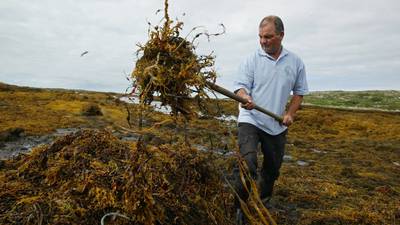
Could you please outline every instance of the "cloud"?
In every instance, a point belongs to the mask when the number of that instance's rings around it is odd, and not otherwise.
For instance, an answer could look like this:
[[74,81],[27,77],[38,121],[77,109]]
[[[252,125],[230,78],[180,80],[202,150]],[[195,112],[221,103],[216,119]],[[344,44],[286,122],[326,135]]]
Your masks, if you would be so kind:
[[[202,26],[210,32],[219,32],[218,23],[224,23],[227,34],[212,38],[209,43],[206,38],[199,38],[198,54],[208,54],[213,51],[216,56],[216,69],[219,74],[218,83],[229,88],[235,76],[237,65],[258,46],[258,24],[261,18],[269,14],[279,15],[285,23],[285,31],[284,46],[299,55],[306,64],[311,90],[340,89],[346,90],[373,89],[400,89],[400,79],[398,73],[400,69],[400,29],[400,4],[394,0],[388,0],[383,3],[370,0],[338,1],[319,0],[291,1],[272,1],[256,0],[252,1],[226,0],[219,1],[203,0],[195,1],[169,0],[170,17],[186,22],[182,35],[186,35],[194,26]],[[147,39],[147,20],[156,25],[164,15],[162,11],[156,15],[156,10],[164,8],[164,0],[139,1],[135,0],[88,0],[84,1],[70,0],[13,1],[9,0],[1,0],[0,8],[0,81],[26,85],[74,88],[123,92],[128,85],[125,78],[133,68],[135,59],[136,43],[145,43]],[[83,57],[79,57],[83,51],[90,51]]]

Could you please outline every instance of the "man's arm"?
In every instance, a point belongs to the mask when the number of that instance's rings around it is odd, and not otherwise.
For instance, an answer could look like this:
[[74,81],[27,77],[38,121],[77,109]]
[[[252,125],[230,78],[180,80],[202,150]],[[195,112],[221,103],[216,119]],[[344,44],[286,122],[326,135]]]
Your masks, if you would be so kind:
[[286,113],[283,118],[283,124],[287,126],[290,126],[293,122],[296,112],[300,107],[303,97],[302,95],[293,95],[289,104],[288,109]]
[[255,105],[255,104],[252,99],[252,97],[248,94],[244,88],[243,88],[236,90],[234,93],[240,97],[241,97],[247,100],[247,103],[245,104],[240,103],[240,106],[245,109],[250,110],[254,109]]

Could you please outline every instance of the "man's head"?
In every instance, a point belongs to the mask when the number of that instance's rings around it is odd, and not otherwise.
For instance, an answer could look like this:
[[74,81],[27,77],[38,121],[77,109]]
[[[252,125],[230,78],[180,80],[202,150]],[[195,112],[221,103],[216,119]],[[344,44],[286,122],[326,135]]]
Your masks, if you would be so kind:
[[267,16],[261,20],[259,27],[259,32],[260,44],[264,51],[269,54],[274,56],[275,55],[280,53],[281,44],[284,34],[284,28],[282,20],[279,17],[275,16]]

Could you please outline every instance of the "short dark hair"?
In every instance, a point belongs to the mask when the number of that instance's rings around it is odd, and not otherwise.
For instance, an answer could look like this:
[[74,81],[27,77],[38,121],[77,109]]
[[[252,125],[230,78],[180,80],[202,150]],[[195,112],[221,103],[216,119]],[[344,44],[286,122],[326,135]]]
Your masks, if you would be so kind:
[[280,17],[273,15],[269,15],[271,16],[267,16],[262,19],[259,25],[259,28],[263,27],[266,24],[270,22],[273,22],[275,26],[275,32],[276,34],[280,34],[280,33],[284,32],[284,26],[282,21]]

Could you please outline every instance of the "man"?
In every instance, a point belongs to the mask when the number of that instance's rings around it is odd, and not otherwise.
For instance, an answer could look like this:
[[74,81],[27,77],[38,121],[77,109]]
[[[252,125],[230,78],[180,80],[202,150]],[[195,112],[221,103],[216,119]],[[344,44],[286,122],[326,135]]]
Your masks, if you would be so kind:
[[[293,123],[296,112],[300,106],[304,95],[308,93],[306,77],[305,67],[301,59],[284,48],[281,43],[284,36],[284,27],[281,19],[276,16],[268,16],[263,18],[259,25],[259,40],[261,48],[247,58],[239,68],[239,75],[234,84],[235,93],[239,96],[247,99],[247,104],[241,104],[238,120],[238,135],[240,152],[247,164],[249,169],[250,174],[255,180],[257,177],[257,147],[260,142],[264,158],[262,168],[258,181],[261,198],[264,202],[268,201],[272,195],[274,183],[278,176],[284,154],[284,148],[286,140],[287,128]],[[241,199],[246,200],[249,196],[244,189],[241,181],[239,172],[236,168],[234,172],[236,179],[235,187],[237,192]],[[283,123],[281,124],[274,119],[256,110],[252,110],[256,104],[261,107],[273,112],[278,115],[283,115]],[[285,107],[292,91],[293,95],[286,111]],[[236,207],[239,208],[238,201],[236,201]]]

